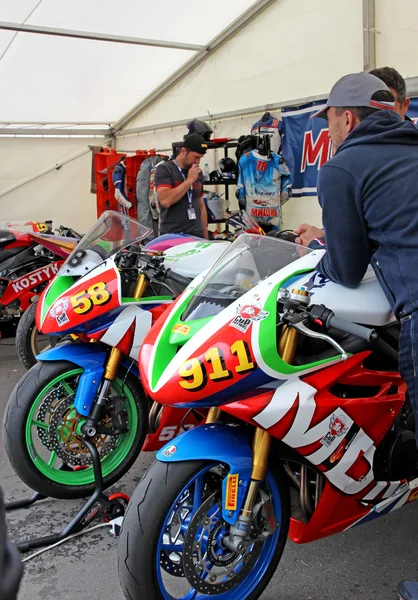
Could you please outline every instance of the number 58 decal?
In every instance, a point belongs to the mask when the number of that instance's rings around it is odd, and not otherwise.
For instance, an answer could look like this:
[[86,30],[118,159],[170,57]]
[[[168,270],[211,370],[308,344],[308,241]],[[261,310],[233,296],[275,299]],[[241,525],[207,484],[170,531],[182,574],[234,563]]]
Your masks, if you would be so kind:
[[[208,350],[205,355],[205,361],[197,358],[193,358],[185,362],[179,370],[178,374],[184,380],[179,382],[180,386],[188,391],[198,391],[204,388],[207,384],[209,379],[216,382],[224,381],[233,377],[232,371],[226,368],[224,357],[220,348],[215,347]],[[243,340],[237,340],[230,348],[230,352],[237,357],[237,363],[234,367],[236,374],[245,374],[257,368],[256,363],[252,361],[251,355],[247,343]],[[211,365],[212,371],[209,375],[205,363]]]
[[80,314],[85,314],[91,311],[96,306],[104,305],[110,301],[112,296],[105,282],[98,282],[89,287],[87,290],[83,290],[71,297],[70,300],[75,313]]

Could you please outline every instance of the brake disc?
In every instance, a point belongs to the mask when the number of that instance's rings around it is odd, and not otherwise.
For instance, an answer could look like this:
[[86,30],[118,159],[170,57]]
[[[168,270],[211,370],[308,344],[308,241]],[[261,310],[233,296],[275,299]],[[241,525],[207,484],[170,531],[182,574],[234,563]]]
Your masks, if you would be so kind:
[[208,595],[216,595],[221,594],[235,587],[250,574],[262,550],[263,542],[258,542],[250,545],[242,555],[226,549],[222,544],[222,537],[229,533],[229,526],[222,518],[222,506],[218,491],[203,502],[189,524],[185,538],[182,556],[184,573],[191,586],[199,592]]
[[[92,466],[92,459],[88,450],[82,443],[82,438],[78,429],[80,424],[85,418],[74,409],[74,394],[62,398],[61,386],[55,388],[46,396],[38,410],[37,419],[48,424],[48,429],[37,427],[38,436],[44,446],[50,451],[54,451],[58,457],[71,466]],[[90,439],[96,446],[101,459],[110,453],[116,446],[118,436],[112,436],[101,433]],[[111,399],[109,399],[106,406],[106,412],[99,423],[109,428],[111,421],[111,414],[110,409]],[[45,420],[49,411],[49,421]]]
[[[181,554],[183,537],[179,542],[179,553],[174,550],[170,552],[165,550],[160,552],[160,567],[169,574],[176,577],[186,577],[183,568]],[[187,505],[187,496],[179,502],[163,536],[163,540],[175,546],[179,535],[177,532],[172,533],[171,528],[179,529],[181,522],[181,515],[185,501]],[[207,498],[217,490],[219,489],[223,478],[219,473],[213,472],[207,472],[203,492],[203,499]]]

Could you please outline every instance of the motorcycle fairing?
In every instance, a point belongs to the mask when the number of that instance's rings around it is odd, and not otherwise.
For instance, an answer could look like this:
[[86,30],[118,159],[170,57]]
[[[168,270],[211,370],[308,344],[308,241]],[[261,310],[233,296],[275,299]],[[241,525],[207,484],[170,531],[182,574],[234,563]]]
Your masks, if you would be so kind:
[[174,246],[165,250],[164,253],[166,264],[176,273],[184,277],[193,279],[199,275],[202,271],[212,267],[215,261],[220,258],[226,249],[230,246],[230,242],[210,241],[205,240],[198,242],[188,242],[184,243],[180,246]]
[[[141,371],[144,384],[154,400],[164,404],[174,403],[179,406],[215,406],[228,402],[248,388],[251,379],[251,387],[259,387],[274,379],[290,379],[293,375],[305,373],[342,358],[338,356],[300,366],[287,365],[278,354],[276,337],[277,319],[277,299],[280,288],[291,278],[295,277],[295,266],[290,264],[258,284],[205,323],[197,333],[181,347],[170,346],[171,336],[180,323],[187,328],[192,327],[193,321],[181,321],[182,315],[192,299],[193,290],[189,287],[173,307],[157,333],[154,328],[145,340],[141,353]],[[298,275],[311,271],[323,255],[323,250],[305,255],[298,262]],[[234,323],[244,309],[256,311],[264,316],[247,319],[250,323],[246,329],[240,329],[240,323]],[[219,377],[209,363],[216,358],[216,352],[222,365]],[[191,380],[194,371],[199,378],[195,386]],[[193,288],[198,289],[200,281],[195,280]]]
[[[40,330],[46,335],[61,334],[65,331],[69,332],[78,329],[82,323],[89,322],[107,313],[112,309],[122,305],[120,294],[121,289],[120,274],[113,260],[108,259],[95,268],[86,276],[78,280],[62,292],[58,298],[54,295],[60,288],[50,286],[42,296],[42,305],[40,309],[41,319]],[[100,301],[96,303],[92,301],[88,291],[93,289],[98,285],[104,288],[98,291]],[[59,274],[58,279],[62,278]]]
[[248,436],[242,427],[237,425],[216,423],[217,424],[204,425],[191,429],[175,438],[174,443],[169,443],[157,452],[156,459],[162,462],[176,462],[196,460],[208,460],[217,463],[226,463],[229,467],[229,475],[237,475],[239,482],[237,489],[236,504],[235,509],[227,508],[228,504],[227,497],[228,492],[227,488],[228,478],[223,479],[222,494],[223,519],[230,524],[234,524],[240,512],[247,490],[252,469],[252,453]]
[[[47,282],[56,275],[63,261],[54,261],[43,265],[28,272],[15,279],[3,278],[3,283],[7,282],[7,286],[1,298],[1,303],[6,306],[12,302],[19,301],[21,310],[24,311],[28,308],[31,302],[39,293],[34,291],[39,286]],[[34,267],[37,261],[39,265],[39,260],[34,257],[28,262],[33,262]],[[15,268],[17,272],[26,265],[23,263]]]

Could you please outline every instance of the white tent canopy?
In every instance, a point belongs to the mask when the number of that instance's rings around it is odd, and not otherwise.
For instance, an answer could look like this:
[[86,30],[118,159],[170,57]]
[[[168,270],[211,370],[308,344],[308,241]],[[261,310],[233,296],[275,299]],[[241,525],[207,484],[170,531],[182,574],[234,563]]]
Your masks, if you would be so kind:
[[194,45],[195,49],[167,48],[130,43],[101,41],[0,29],[0,124],[31,126],[41,124],[64,125],[112,125],[198,52],[253,4],[255,0],[213,0],[209,3],[201,1],[191,3],[185,0],[124,0],[118,3],[108,0],[20,0],[16,2],[0,0],[0,21],[3,26],[39,26],[50,30],[61,29],[93,33],[125,38],[142,38]]
[[[393,0],[197,0],[193,3],[179,0],[0,0],[0,215],[2,219],[53,219],[85,232],[96,218],[96,197],[90,191],[92,161],[89,147],[108,144],[119,151],[132,153],[141,148],[168,151],[184,134],[187,120],[198,117],[209,122],[216,137],[238,137],[249,132],[252,124],[267,110],[279,117],[282,106],[293,106],[326,96],[334,82],[346,73],[388,65],[398,69],[407,82],[408,94],[417,96],[418,0],[404,0],[401,10],[394,10]],[[292,227],[302,221],[320,224],[320,212],[315,198],[295,198],[284,206],[285,227]],[[220,156],[214,151],[209,158],[212,169]]]

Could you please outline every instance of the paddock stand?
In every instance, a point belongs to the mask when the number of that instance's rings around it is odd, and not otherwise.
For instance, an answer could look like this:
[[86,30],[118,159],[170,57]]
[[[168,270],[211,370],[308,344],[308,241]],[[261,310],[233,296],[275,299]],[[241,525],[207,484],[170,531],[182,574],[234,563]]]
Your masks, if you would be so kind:
[[[94,519],[98,519],[102,518],[106,521],[113,520],[124,515],[127,504],[129,500],[128,496],[119,493],[111,494],[110,497],[103,495],[103,481],[99,454],[95,445],[88,439],[83,438],[82,442],[87,448],[91,454],[93,467],[95,478],[95,488],[92,495],[73,518],[60,532],[53,534],[21,542],[16,544],[20,552],[23,553],[35,548],[53,544],[66,538],[72,534],[77,533],[87,526]],[[39,500],[47,498],[37,492],[29,498],[5,503],[5,509],[7,511],[30,506]]]

